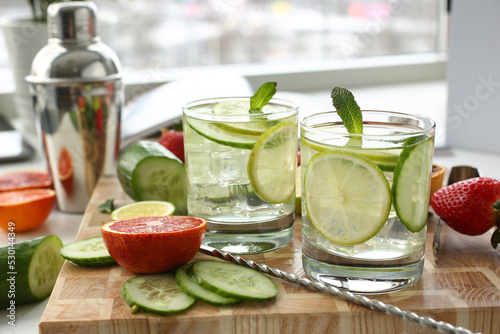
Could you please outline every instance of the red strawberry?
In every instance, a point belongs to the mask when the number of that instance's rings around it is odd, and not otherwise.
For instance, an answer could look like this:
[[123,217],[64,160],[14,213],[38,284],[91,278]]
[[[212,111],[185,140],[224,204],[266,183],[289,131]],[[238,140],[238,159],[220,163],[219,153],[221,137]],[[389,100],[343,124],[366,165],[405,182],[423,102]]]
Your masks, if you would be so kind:
[[[455,183],[439,190],[431,197],[431,205],[435,212],[453,229],[463,234],[470,235],[482,235],[494,226],[500,226],[500,181],[485,177],[478,177]],[[500,233],[497,228],[492,237],[492,244],[495,249],[498,242],[498,238]]]
[[168,149],[184,163],[185,162],[184,153],[183,131],[177,130],[166,130],[162,131],[162,135],[159,140],[159,143]]

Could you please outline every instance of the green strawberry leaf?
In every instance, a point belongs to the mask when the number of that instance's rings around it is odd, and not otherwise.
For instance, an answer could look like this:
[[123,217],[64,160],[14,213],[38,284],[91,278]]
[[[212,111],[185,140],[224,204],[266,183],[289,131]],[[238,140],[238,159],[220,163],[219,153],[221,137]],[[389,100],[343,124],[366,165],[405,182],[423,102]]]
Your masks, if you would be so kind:
[[343,122],[347,130],[351,134],[363,134],[363,125],[361,109],[356,102],[353,95],[350,91],[345,88],[341,87],[335,87],[331,93],[332,102]]
[[491,239],[491,244],[495,250],[500,242],[500,228],[497,228],[493,233]]
[[262,113],[262,108],[269,102],[276,92],[276,88],[277,84],[276,82],[265,82],[250,99],[250,113],[254,114],[257,113]]

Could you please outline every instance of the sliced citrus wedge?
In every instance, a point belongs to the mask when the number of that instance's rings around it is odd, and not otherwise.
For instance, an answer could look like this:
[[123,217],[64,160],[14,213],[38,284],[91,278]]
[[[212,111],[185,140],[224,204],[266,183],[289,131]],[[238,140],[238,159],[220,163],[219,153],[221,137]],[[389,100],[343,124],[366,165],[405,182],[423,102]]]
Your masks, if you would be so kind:
[[391,206],[391,190],[385,175],[376,164],[358,154],[344,151],[327,151],[314,155],[308,164],[304,179],[304,193],[307,215],[318,232],[333,243],[344,245],[355,245],[366,241],[376,235],[383,226],[388,218]]
[[292,122],[286,121],[274,126],[264,132],[255,145],[250,153],[247,170],[249,180],[254,191],[263,200],[272,203],[283,203],[295,195],[296,163],[298,142],[297,125]]
[[164,201],[141,201],[125,205],[111,212],[111,217],[113,220],[117,220],[140,217],[155,216],[166,216],[171,215],[175,212],[175,207],[172,203]]
[[433,139],[428,139],[416,145],[406,147],[403,151],[394,172],[394,179],[392,188],[394,200],[394,205],[397,215],[400,220],[410,231],[415,233],[421,231],[427,223],[428,215],[428,206],[431,180],[433,151]]

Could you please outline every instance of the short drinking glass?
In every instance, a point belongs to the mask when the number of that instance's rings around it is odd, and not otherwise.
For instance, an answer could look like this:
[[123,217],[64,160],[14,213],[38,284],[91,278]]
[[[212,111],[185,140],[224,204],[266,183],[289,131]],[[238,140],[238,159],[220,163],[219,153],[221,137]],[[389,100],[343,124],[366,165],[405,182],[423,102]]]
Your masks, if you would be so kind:
[[377,111],[362,111],[363,121],[363,134],[349,134],[337,112],[326,112],[312,115],[301,121],[302,226],[303,268],[309,276],[324,283],[356,293],[384,293],[404,288],[414,283],[421,277],[423,268],[434,143],[435,124],[430,118],[393,112]]
[[208,226],[204,244],[229,252],[241,254],[262,253],[283,247],[293,238],[295,219],[295,177],[297,161],[298,131],[298,106],[292,102],[273,98],[261,111],[249,111],[250,101],[248,97],[202,99],[189,103],[183,109],[183,121],[188,187],[188,211],[189,215],[207,219]]

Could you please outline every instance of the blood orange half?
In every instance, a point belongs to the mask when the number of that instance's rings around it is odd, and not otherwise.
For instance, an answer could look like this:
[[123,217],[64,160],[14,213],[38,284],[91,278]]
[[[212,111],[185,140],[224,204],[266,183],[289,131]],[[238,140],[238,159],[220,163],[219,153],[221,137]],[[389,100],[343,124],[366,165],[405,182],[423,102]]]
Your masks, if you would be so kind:
[[47,218],[51,212],[54,206],[56,198],[55,190],[47,189],[29,189],[25,190],[0,192],[0,227],[5,230],[9,230],[9,223],[13,221],[15,228],[14,232],[22,232],[34,229],[42,224]]
[[0,176],[0,192],[9,191],[29,189],[38,189],[47,188],[51,187],[52,183],[51,178],[47,171],[37,170],[24,170],[20,171],[16,171],[7,173]]
[[129,271],[140,274],[151,274],[164,272],[176,268],[189,262],[197,253],[205,234],[207,225],[205,219],[185,216],[162,216],[160,217],[144,217],[118,220],[104,224],[101,228],[103,239],[109,253],[118,264]]

